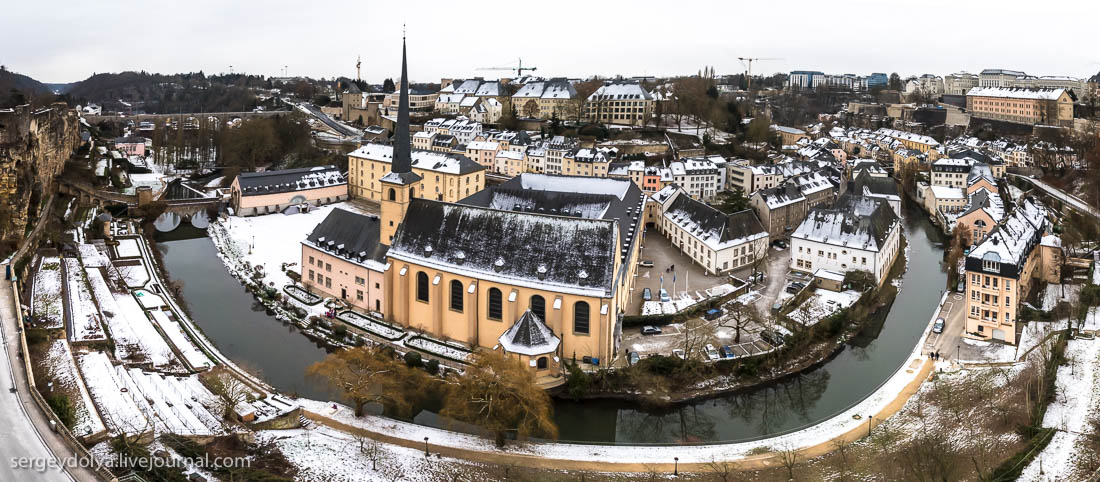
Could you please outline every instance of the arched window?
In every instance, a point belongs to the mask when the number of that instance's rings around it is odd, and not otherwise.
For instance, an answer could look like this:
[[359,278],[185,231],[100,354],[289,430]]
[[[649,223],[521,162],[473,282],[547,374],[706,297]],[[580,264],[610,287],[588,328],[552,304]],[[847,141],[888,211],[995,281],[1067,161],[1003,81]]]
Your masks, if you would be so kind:
[[488,292],[488,301],[487,314],[488,318],[498,320],[502,319],[502,292],[496,288],[490,288]]
[[545,300],[542,296],[538,295],[533,295],[530,299],[530,308],[533,313],[538,316],[541,321],[546,322],[545,305]]
[[390,188],[388,192],[388,200],[393,201],[397,200],[396,199],[396,192],[394,188]]
[[574,333],[589,334],[589,306],[587,302],[581,301],[575,303],[574,308]]
[[462,312],[464,300],[463,296],[463,285],[461,281],[453,280],[450,284],[451,290],[450,288],[451,293],[450,308],[455,311]]
[[544,356],[537,359],[537,368],[540,369],[544,369],[548,368],[548,358]]
[[416,296],[418,301],[429,302],[429,281],[428,276],[425,272],[421,271],[417,275],[417,292]]

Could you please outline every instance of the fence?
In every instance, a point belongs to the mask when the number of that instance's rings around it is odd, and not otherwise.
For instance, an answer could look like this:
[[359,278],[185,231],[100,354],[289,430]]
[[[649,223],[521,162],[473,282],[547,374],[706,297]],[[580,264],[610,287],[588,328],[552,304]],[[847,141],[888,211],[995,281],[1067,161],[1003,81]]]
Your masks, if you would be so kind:
[[[74,451],[78,458],[91,460],[93,456],[74,436],[49,406],[37,389],[33,374],[30,354],[26,340],[26,335],[17,281],[13,279],[11,284],[16,321],[20,337],[20,351],[23,355],[23,361],[27,384],[31,396],[35,403],[56,428],[56,432]],[[117,482],[117,478],[108,470],[102,467],[89,468],[101,481]]]

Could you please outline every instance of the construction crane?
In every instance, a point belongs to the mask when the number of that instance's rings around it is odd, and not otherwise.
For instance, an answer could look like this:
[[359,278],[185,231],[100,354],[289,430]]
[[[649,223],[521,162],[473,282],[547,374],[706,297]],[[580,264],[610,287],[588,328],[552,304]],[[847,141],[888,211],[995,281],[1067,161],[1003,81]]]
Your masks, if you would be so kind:
[[525,67],[524,68],[521,57],[518,61],[518,66],[484,67],[475,69],[480,71],[495,70],[502,70],[515,71],[517,76],[518,77],[522,77],[524,71],[533,71],[537,70],[537,67]]
[[743,65],[746,65],[747,90],[751,93],[751,89],[752,73],[751,69],[752,65],[752,62],[757,61],[784,60],[780,58],[760,58],[742,57],[738,57],[738,60],[742,62]]

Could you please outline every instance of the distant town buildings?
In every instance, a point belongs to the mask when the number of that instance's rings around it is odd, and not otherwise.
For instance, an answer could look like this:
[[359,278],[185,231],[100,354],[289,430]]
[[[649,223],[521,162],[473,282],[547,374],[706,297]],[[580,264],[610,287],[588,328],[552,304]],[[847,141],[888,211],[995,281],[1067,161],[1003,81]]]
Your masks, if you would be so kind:
[[1073,99],[1065,89],[1001,87],[975,87],[967,92],[967,109],[974,117],[1026,124],[1040,124],[1071,127],[1073,122]]

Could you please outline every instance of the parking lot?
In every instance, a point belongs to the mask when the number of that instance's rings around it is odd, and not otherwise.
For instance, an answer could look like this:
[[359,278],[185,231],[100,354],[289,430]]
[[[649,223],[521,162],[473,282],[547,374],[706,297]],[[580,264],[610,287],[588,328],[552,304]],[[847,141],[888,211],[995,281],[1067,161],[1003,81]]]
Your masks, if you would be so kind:
[[[663,276],[663,286],[673,298],[678,293],[686,291],[700,291],[729,282],[729,278],[725,276],[709,276],[702,267],[697,265],[688,257],[680,253],[665,236],[653,229],[648,229],[645,233],[639,259],[653,262],[653,267],[638,267],[634,290],[626,310],[626,314],[640,314],[643,301],[642,296],[645,287],[650,289],[654,300],[658,298],[659,291],[662,286],[661,277]],[[675,265],[675,271],[669,270]],[[672,281],[675,273],[675,282]]]

